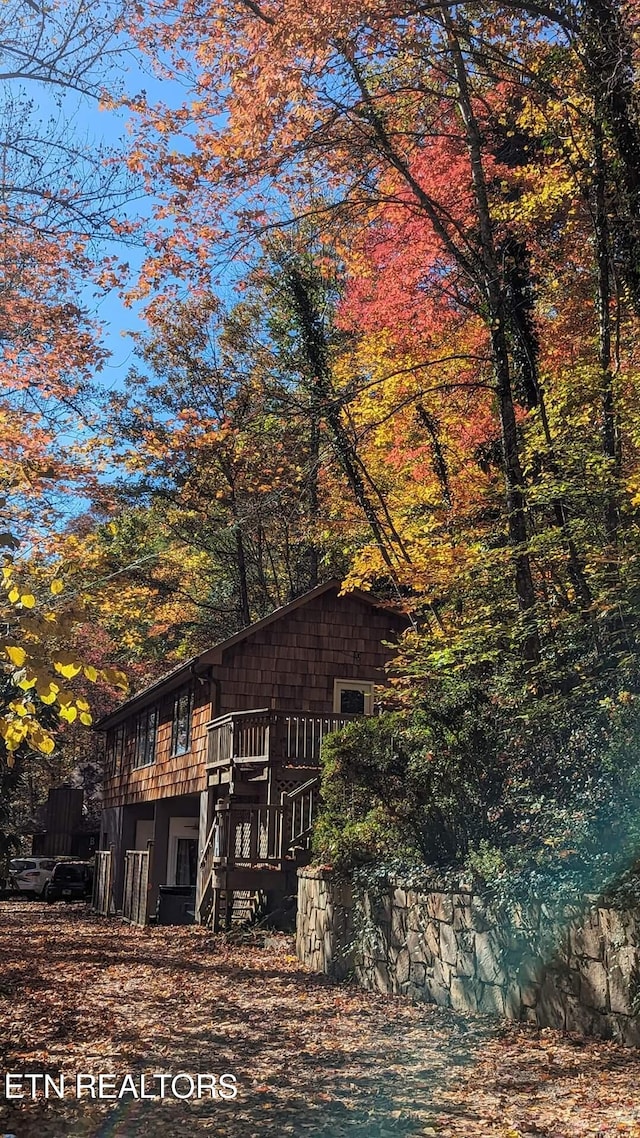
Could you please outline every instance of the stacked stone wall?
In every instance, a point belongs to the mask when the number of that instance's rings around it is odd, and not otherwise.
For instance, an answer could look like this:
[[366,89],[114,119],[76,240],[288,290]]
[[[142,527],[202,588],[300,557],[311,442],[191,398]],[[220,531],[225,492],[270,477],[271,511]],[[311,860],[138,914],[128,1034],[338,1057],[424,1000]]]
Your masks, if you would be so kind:
[[302,962],[312,970],[342,979],[351,974],[362,987],[438,1004],[461,1012],[484,1013],[607,1038],[640,1047],[640,1018],[635,1013],[637,1001],[640,1005],[640,913],[591,906],[566,912],[564,921],[553,924],[544,905],[533,905],[518,917],[501,923],[482,898],[471,893],[453,892],[420,893],[391,885],[377,892],[357,890],[327,870],[308,868],[298,871],[297,952]]

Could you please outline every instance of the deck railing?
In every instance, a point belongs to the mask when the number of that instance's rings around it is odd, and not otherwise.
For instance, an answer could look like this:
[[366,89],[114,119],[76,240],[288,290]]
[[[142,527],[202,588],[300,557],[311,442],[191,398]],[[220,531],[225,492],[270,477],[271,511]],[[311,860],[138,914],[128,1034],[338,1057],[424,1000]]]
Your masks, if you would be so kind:
[[319,785],[319,778],[313,778],[291,792],[282,793],[280,805],[253,804],[241,805],[222,803],[216,806],[213,822],[206,839],[200,862],[202,877],[206,880],[215,868],[224,865],[228,867],[245,867],[268,865],[280,867],[293,848],[300,845],[310,835]]
[[210,856],[212,867],[223,865],[238,867],[248,867],[260,865],[274,865],[279,867],[283,858],[282,825],[284,812],[280,806],[270,805],[235,805],[227,808],[225,803],[217,807],[212,832],[212,842]]
[[341,728],[359,716],[340,714],[316,714],[304,712],[280,712],[267,709],[258,709],[249,711],[229,713],[212,721],[209,726],[207,766],[211,768],[231,767],[255,764],[278,763],[289,766],[319,767],[321,746],[326,735]]

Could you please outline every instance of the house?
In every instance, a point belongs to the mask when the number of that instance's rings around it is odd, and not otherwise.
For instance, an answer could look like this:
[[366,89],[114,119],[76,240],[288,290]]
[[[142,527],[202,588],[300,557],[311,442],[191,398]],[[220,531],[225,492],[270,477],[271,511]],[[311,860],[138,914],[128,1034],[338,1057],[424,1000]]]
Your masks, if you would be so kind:
[[51,857],[68,855],[83,859],[92,857],[98,845],[99,837],[96,818],[85,812],[83,788],[64,785],[49,789],[46,805],[39,813],[43,825],[33,831],[31,852],[35,856]]
[[273,905],[292,888],[297,866],[307,858],[312,817],[317,799],[321,738],[356,716],[374,712],[374,686],[384,682],[385,668],[393,653],[390,645],[406,627],[406,618],[359,591],[339,596],[340,582],[333,580],[315,588],[177,668],[131,698],[96,726],[106,734],[103,809],[94,901],[99,912],[121,912],[127,919],[145,924],[160,900],[160,920],[176,894],[184,894],[196,920],[219,928],[253,911],[258,903]]

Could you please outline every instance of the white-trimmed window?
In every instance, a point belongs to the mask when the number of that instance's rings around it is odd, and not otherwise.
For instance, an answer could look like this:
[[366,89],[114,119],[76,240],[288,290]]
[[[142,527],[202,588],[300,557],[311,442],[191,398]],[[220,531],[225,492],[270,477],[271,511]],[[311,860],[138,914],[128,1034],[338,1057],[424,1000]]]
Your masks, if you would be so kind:
[[333,709],[335,713],[369,715],[373,714],[374,681],[364,681],[335,679],[334,684]]

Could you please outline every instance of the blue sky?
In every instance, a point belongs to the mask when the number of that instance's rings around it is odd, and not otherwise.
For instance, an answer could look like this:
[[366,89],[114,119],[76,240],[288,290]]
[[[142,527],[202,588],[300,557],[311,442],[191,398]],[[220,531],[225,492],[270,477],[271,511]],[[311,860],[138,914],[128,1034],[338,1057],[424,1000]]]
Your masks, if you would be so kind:
[[[100,381],[108,388],[121,387],[125,381],[127,372],[134,362],[134,346],[128,332],[142,330],[144,326],[136,307],[126,307],[115,290],[103,297],[96,298],[92,288],[88,288],[85,297],[87,305],[105,327],[103,341],[112,356],[101,372]],[[129,137],[127,126],[128,113],[123,109],[118,111],[103,110],[92,100],[84,99],[79,101],[73,121],[81,124],[83,133],[94,139],[96,144],[118,152],[126,150]],[[160,98],[160,86],[166,99],[168,83],[162,84],[152,76],[131,68],[124,77],[128,93],[135,93],[143,87],[152,98]],[[129,263],[133,272],[139,270],[145,250],[135,247],[125,247],[115,239],[105,251],[120,256]],[[126,215],[133,219],[150,215],[153,205],[152,199],[134,200],[126,207]],[[178,88],[175,94],[183,94]],[[70,130],[74,126],[70,119]]]
[[[128,113],[125,109],[103,111],[95,100],[69,92],[56,99],[45,85],[37,85],[37,91],[24,91],[35,103],[38,118],[44,120],[52,114],[62,126],[70,142],[115,153],[125,152],[130,136],[127,129]],[[82,297],[88,309],[104,326],[103,342],[112,356],[98,376],[100,384],[109,389],[123,387],[129,367],[134,363],[134,346],[128,332],[142,330],[144,326],[137,307],[126,307],[115,290],[104,296],[97,296],[94,286],[88,285]],[[185,96],[185,88],[179,84],[158,79],[129,53],[126,67],[119,68],[116,77],[128,95],[145,90],[151,102],[160,101],[176,106]],[[117,256],[128,262],[134,275],[142,263],[145,250],[134,246],[126,246],[115,239],[101,246],[105,254]],[[153,207],[153,199],[138,195],[128,203],[123,212],[130,218],[150,217]]]

